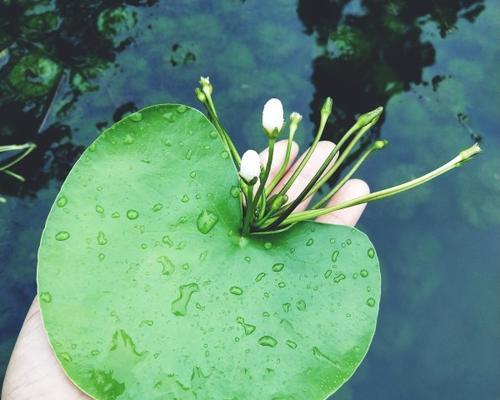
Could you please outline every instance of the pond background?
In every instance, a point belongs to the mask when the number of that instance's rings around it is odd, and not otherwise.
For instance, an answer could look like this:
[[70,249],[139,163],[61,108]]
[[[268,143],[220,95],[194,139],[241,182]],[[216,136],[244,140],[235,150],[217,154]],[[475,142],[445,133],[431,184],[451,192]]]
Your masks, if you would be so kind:
[[500,391],[500,301],[500,140],[498,119],[500,106],[500,2],[496,0],[299,0],[210,0],[157,1],[153,0],[104,1],[0,0],[0,145],[34,141],[39,148],[13,170],[27,178],[25,184],[0,175],[0,194],[8,200],[0,206],[0,380],[3,375],[24,316],[35,294],[36,253],[45,218],[63,180],[84,148],[104,129],[132,111],[157,102],[181,102],[199,107],[192,92],[200,75],[210,75],[219,112],[241,151],[266,145],[260,129],[260,110],[267,97],[281,97],[288,112],[297,111],[305,116],[297,139],[304,147],[311,142],[323,98],[332,95],[336,109],[324,136],[335,142],[357,115],[382,104],[387,112],[369,140],[379,137],[389,140],[390,146],[372,157],[359,174],[374,190],[405,181],[445,162],[478,139],[485,152],[474,161],[414,191],[369,205],[359,225],[372,239],[382,260],[383,290],[378,328],[370,352],[355,375],[332,399],[498,399]]

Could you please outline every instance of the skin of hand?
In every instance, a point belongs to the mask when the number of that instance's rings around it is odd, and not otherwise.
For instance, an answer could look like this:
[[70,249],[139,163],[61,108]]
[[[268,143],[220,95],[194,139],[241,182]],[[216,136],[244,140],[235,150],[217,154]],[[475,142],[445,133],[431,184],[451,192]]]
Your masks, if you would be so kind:
[[[51,349],[41,318],[38,301],[36,297],[28,312],[10,359],[2,390],[2,400],[80,400],[91,399],[78,389],[66,376]],[[287,193],[290,202],[297,197],[308,182],[312,178],[334,146],[332,142],[320,141],[310,160]],[[366,205],[362,204],[346,209],[340,210],[318,218],[318,222],[355,226],[361,215]],[[327,204],[331,205],[370,193],[368,186],[364,181],[356,179],[350,179]],[[270,175],[268,182],[270,182],[279,170],[284,161],[287,141],[283,140],[276,143]],[[275,192],[281,188],[297,166],[299,161],[295,162],[299,149],[297,144],[293,143],[288,169],[282,181],[277,185]],[[266,164],[268,152],[266,148],[260,155],[264,166]],[[299,205],[297,211],[305,209],[309,203],[310,198]]]

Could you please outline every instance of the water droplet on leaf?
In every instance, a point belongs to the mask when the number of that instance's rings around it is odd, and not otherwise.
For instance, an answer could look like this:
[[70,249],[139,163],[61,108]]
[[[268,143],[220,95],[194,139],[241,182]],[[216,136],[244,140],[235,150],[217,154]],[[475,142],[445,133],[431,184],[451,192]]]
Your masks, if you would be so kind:
[[126,215],[129,220],[134,220],[138,218],[139,217],[139,213],[135,210],[131,209],[132,210],[128,210]]
[[300,311],[305,311],[306,309],[306,304],[304,300],[299,300],[296,304],[297,309]]
[[281,272],[284,268],[285,265],[282,263],[276,263],[272,266],[272,270],[275,272]]
[[374,258],[375,254],[375,252],[373,248],[369,248],[371,249],[368,249],[367,254],[369,258]]
[[63,207],[67,204],[67,198],[65,196],[61,196],[57,201],[56,203],[58,207],[62,208]]
[[249,324],[245,323],[243,317],[237,317],[236,321],[239,324],[244,328],[244,332],[246,336],[248,336],[252,334],[256,329],[256,326]]
[[48,292],[42,292],[39,296],[39,297],[42,302],[49,303],[52,301],[52,297],[50,293]]
[[126,134],[126,135],[123,140],[125,144],[132,144],[134,142],[134,138],[129,134]]
[[312,350],[314,356],[315,356],[319,359],[327,362],[338,368],[340,367],[338,362],[335,361],[323,353],[322,353],[318,347],[314,346]]
[[239,287],[235,286],[232,286],[229,290],[230,293],[234,295],[241,295],[243,294],[243,290]]
[[60,356],[64,361],[68,362],[71,362],[72,360],[72,358],[70,354],[66,352],[62,352],[61,354],[60,352]]
[[191,298],[192,294],[199,291],[199,286],[195,283],[190,283],[190,284],[179,286],[179,297],[171,303],[171,310],[174,315],[179,316],[185,316],[187,313],[187,308]]
[[238,198],[240,195],[241,191],[239,187],[237,186],[232,186],[230,192],[231,196],[235,198]]
[[271,336],[261,336],[263,337],[259,338],[258,343],[262,346],[266,347],[270,347],[274,348],[277,344],[277,340]]
[[162,242],[170,247],[172,247],[174,244],[170,237],[167,235],[165,235],[164,237],[163,235]]
[[198,217],[197,222],[197,227],[200,232],[204,234],[206,234],[210,232],[217,223],[219,219],[219,217],[215,214],[207,210],[203,210]]
[[172,112],[167,112],[163,114],[163,117],[169,122],[174,122],[175,118]]
[[171,260],[166,256],[161,256],[157,258],[157,260],[162,266],[162,270],[161,274],[164,275],[169,276],[173,274],[175,270],[175,266]]
[[136,112],[132,114],[131,114],[129,118],[131,120],[135,122],[139,122],[142,121],[143,117],[141,113],[140,112]]
[[97,237],[97,241],[99,245],[106,245],[108,241],[106,237],[105,236],[104,232],[100,231],[99,232]]
[[262,272],[258,274],[255,279],[256,282],[259,282],[265,277],[266,273]]
[[65,231],[60,231],[55,235],[55,239],[58,241],[64,241],[70,238],[70,236],[69,232]]

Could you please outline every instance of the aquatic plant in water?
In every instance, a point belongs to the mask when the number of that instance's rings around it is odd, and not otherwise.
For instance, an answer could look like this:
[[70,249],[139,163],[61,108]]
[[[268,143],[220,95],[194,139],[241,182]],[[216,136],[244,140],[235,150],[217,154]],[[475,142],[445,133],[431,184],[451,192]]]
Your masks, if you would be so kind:
[[[2,164],[0,164],[0,173],[3,173],[9,176],[22,182],[26,181],[24,177],[12,171],[11,168],[17,164],[21,161],[33,151],[37,146],[33,143],[27,143],[19,145],[6,145],[0,146],[0,154],[3,153],[16,152],[16,155],[11,158],[9,158]],[[0,195],[0,203],[5,203],[6,199]]]
[[96,399],[169,398],[192,399],[325,399],[350,378],[368,351],[375,330],[380,299],[381,278],[376,250],[366,235],[352,227],[317,223],[310,220],[337,210],[380,199],[413,188],[464,163],[480,151],[477,145],[465,150],[443,166],[411,181],[331,206],[324,206],[370,155],[386,146],[386,141],[376,141],[332,188],[307,211],[293,212],[302,201],[312,196],[329,180],[380,117],[382,107],[363,114],[333,149],[321,167],[297,198],[288,200],[287,192],[312,155],[334,106],[330,97],[323,104],[318,132],[295,172],[278,191],[277,184],[282,179],[302,116],[291,113],[285,162],[275,178],[268,179],[276,141],[285,128],[283,107],[278,99],[271,99],[264,107],[262,124],[269,141],[269,158],[264,167],[253,150],[240,156],[218,117],[213,98],[213,87],[208,78],[202,78],[195,94],[206,107],[210,120],[193,108],[177,104],[157,104],[131,114],[105,131],[88,147],[67,178],[49,214],[39,250],[38,291],[43,319],[52,347],[65,372],[80,389]]

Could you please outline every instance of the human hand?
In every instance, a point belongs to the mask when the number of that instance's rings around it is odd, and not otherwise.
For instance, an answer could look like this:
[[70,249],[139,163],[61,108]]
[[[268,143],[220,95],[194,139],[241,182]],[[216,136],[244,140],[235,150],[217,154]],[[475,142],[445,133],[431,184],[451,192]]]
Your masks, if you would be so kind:
[[[37,298],[35,298],[25,320],[10,360],[2,391],[2,400],[77,400],[90,399],[74,385],[64,373],[52,351],[42,322]],[[294,200],[300,193],[317,171],[335,144],[327,141],[321,141],[318,145],[310,160],[287,193],[290,202]],[[344,209],[319,217],[317,221],[324,223],[349,225],[354,226],[359,219],[366,205],[362,204],[350,208]],[[327,205],[332,205],[367,194],[369,190],[366,182],[356,179],[351,179],[335,195]],[[283,140],[276,143],[269,181],[273,179],[284,161],[287,142]],[[290,167],[283,179],[277,186],[275,191],[279,190],[299,163],[293,163],[298,153],[298,146],[293,144],[289,163]],[[295,211],[305,210],[310,198],[298,206]],[[265,165],[267,161],[267,149],[261,153],[261,162]]]

